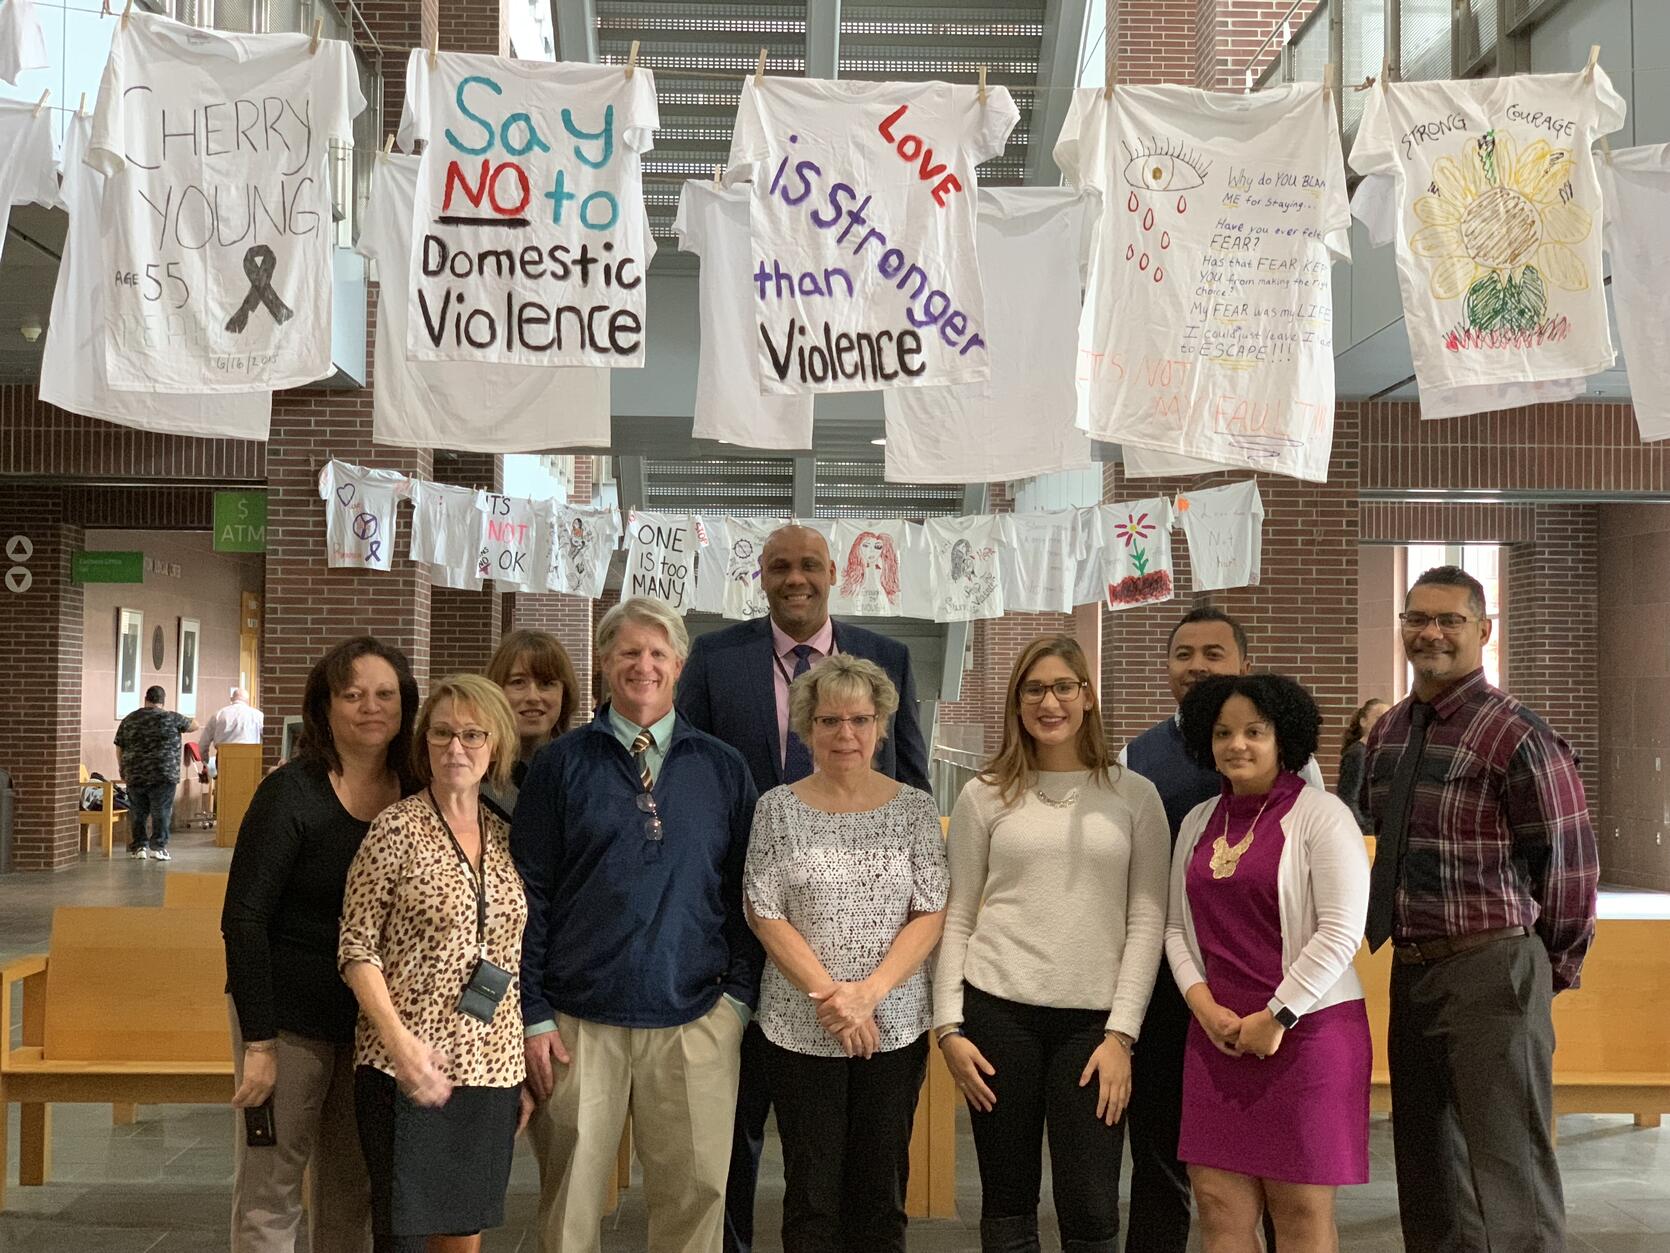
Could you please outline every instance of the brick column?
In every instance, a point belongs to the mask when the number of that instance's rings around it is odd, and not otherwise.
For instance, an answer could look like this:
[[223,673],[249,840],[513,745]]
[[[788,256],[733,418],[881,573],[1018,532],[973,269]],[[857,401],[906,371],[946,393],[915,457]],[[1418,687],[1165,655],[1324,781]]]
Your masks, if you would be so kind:
[[[0,763],[10,772],[16,795],[13,866],[17,870],[53,870],[75,864],[80,856],[77,804],[84,632],[82,588],[70,580],[71,554],[83,547],[83,528],[65,522],[60,488],[7,486],[0,507],[0,546],[16,535],[25,536],[34,549],[24,562],[0,559],[0,575],[18,565],[28,572],[29,587],[20,593],[0,584],[0,672],[12,678],[14,690],[32,693],[0,725]],[[114,648],[114,622],[106,625]]]
[[[476,592],[435,587],[431,589],[431,676],[436,679],[455,672],[483,672],[501,634],[503,597],[490,584]],[[437,453],[435,477],[438,481],[490,491],[500,490],[502,478],[499,458],[489,453],[455,453]]]

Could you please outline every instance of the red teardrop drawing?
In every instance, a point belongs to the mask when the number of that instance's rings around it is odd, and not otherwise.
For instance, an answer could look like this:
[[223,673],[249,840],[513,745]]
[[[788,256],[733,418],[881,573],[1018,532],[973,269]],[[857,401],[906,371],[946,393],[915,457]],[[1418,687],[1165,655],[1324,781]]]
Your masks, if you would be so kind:
[[1151,229],[1154,223],[1154,213],[1151,207],[1145,213],[1142,222],[1142,226],[1145,231]]
[[1139,269],[1143,271],[1147,270],[1150,263],[1150,256],[1145,251],[1142,255],[1139,261]]
[[1180,195],[1177,202],[1176,206],[1178,213],[1185,213],[1187,209],[1186,197]]
[[1153,276],[1153,281],[1158,283],[1162,280],[1164,273],[1163,267],[1156,266]]
[[1134,245],[1128,245],[1126,256],[1127,261],[1131,260],[1135,254],[1135,250]]
[[1135,213],[1141,205],[1133,189],[1129,196],[1128,203],[1128,210]]
[[1169,232],[1163,230],[1160,245],[1162,249],[1169,249]]

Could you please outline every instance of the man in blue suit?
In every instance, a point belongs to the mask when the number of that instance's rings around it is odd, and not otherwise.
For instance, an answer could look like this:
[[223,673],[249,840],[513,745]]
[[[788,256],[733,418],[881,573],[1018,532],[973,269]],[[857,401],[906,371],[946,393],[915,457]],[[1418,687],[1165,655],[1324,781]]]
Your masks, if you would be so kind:
[[[769,618],[743,622],[696,639],[678,686],[678,713],[693,726],[726,742],[742,753],[760,793],[811,774],[809,748],[787,728],[789,684],[823,657],[839,651],[880,664],[900,693],[900,707],[879,751],[876,769],[910,786],[929,792],[927,755],[916,712],[916,696],[907,647],[897,641],[853,625],[835,623],[828,615],[828,596],[837,571],[822,535],[806,526],[786,525],[769,536],[760,558],[761,581],[770,607]],[[755,1023],[744,1036],[736,1122],[726,1200],[724,1253],[749,1253],[752,1244],[754,1199],[765,1124],[771,1105],[762,1063],[764,1036]]]

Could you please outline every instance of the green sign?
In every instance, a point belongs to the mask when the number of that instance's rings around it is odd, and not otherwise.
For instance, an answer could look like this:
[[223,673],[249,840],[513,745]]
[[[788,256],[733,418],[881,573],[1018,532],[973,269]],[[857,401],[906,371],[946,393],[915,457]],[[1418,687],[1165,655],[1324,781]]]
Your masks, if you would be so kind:
[[214,550],[224,552],[261,553],[266,551],[267,498],[265,491],[217,491],[214,495]]
[[72,554],[72,580],[78,584],[96,583],[144,583],[143,554],[138,551],[99,551],[95,552],[79,552]]

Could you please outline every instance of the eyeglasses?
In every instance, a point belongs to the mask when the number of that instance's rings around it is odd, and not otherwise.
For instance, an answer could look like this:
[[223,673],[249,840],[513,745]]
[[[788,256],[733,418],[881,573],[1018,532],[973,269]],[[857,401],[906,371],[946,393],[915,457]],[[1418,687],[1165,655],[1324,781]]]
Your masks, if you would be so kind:
[[640,791],[635,798],[636,808],[644,814],[643,829],[645,838],[644,851],[644,860],[649,861],[660,858],[664,837],[664,830],[653,794],[648,791]]
[[860,714],[842,717],[830,715],[813,716],[812,722],[820,731],[833,732],[843,725],[850,725],[854,731],[861,734],[871,728],[877,721],[877,714]]
[[1019,693],[1021,701],[1027,704],[1040,704],[1046,693],[1053,693],[1059,702],[1065,703],[1075,698],[1087,684],[1081,680],[1067,680],[1063,679],[1047,684],[1040,682],[1030,682],[1022,684]]
[[443,748],[448,747],[454,738],[458,739],[466,749],[477,749],[487,744],[491,736],[488,731],[477,728],[467,728],[459,730],[449,730],[432,726],[426,730],[425,739],[430,746]]
[[1444,613],[1433,615],[1421,612],[1403,612],[1397,616],[1405,629],[1418,634],[1435,622],[1444,633],[1459,632],[1465,625],[1478,620],[1459,613]]

